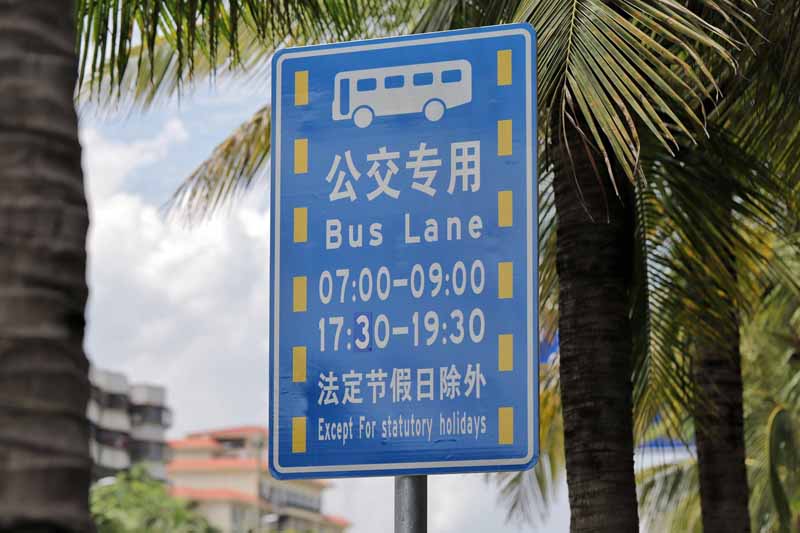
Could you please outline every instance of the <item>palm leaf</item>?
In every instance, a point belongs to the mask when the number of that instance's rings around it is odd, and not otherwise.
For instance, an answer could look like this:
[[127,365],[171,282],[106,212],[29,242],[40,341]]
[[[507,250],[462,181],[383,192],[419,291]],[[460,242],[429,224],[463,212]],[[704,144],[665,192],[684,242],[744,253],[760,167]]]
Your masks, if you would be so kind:
[[181,185],[170,200],[169,207],[174,213],[188,222],[195,222],[208,217],[224,206],[229,206],[255,183],[266,175],[266,165],[270,152],[271,134],[271,106],[265,106],[257,111],[232,134],[215,148],[210,157],[199,166]]
[[[659,149],[660,143],[648,143],[641,164],[648,181],[640,181],[636,191],[639,217],[637,230],[643,250],[637,261],[637,299],[633,308],[637,353],[634,377],[635,432],[641,439],[656,417],[665,420],[670,438],[686,439],[684,427],[695,402],[704,400],[695,396],[691,376],[691,356],[697,343],[720,343],[728,333],[719,325],[729,323],[731,309],[737,310],[745,319],[753,313],[766,287],[778,283],[799,290],[796,276],[785,262],[775,254],[775,247],[783,237],[783,214],[786,210],[786,188],[779,177],[725,132],[715,128],[712,137],[694,148],[687,143],[675,158]],[[736,258],[736,272],[727,268],[731,256]],[[726,203],[719,200],[727,196],[733,200]],[[699,188],[698,183],[710,184]]]
[[[800,6],[793,0],[762,0],[760,9],[754,11],[755,24],[759,31],[752,48],[745,49],[738,59],[740,67],[738,72],[729,71],[722,83],[727,88],[725,97],[714,112],[714,120],[748,145],[752,153],[758,153],[787,176],[795,176],[800,168],[800,163],[795,155],[800,148],[800,64],[797,51],[800,46]],[[774,142],[777,137],[782,142]]]
[[638,498],[643,531],[672,532],[700,533],[702,529],[699,496],[699,483],[696,465],[696,460],[694,458],[676,462],[669,462],[642,470],[637,475]]
[[441,0],[439,1],[429,2],[427,8],[414,29],[414,33],[422,33],[436,31],[501,24],[511,21],[518,6],[520,0]]
[[795,444],[794,431],[790,412],[782,406],[776,406],[770,414],[767,425],[767,433],[769,437],[769,485],[772,498],[778,517],[780,533],[790,533],[792,522],[792,517],[789,498],[786,493],[780,473],[780,466],[782,462],[788,463],[786,466],[793,471],[797,469],[799,461]]
[[110,87],[116,87],[128,77],[127,85],[137,86],[154,79],[153,75],[164,62],[164,39],[173,53],[170,83],[179,90],[184,79],[194,77],[198,59],[202,57],[201,74],[215,73],[218,68],[239,68],[243,49],[261,47],[267,56],[278,47],[290,42],[299,43],[355,39],[377,34],[391,34],[409,26],[418,16],[423,0],[400,0],[389,2],[378,0],[223,0],[77,0],[76,12],[80,73],[79,86],[100,87],[105,83]]
[[538,206],[539,256],[539,335],[548,341],[554,340],[558,327],[558,279],[556,267],[556,219],[552,169],[545,166],[539,171],[539,202]]
[[[539,107],[543,125],[550,129],[549,137],[565,136],[564,127],[578,127],[585,141],[601,153],[609,175],[615,179],[612,162],[617,162],[630,180],[635,181],[641,153],[641,128],[668,149],[679,145],[673,130],[679,131],[693,140],[693,132],[704,127],[702,115],[705,99],[712,97],[717,81],[703,56],[708,55],[733,65],[731,50],[740,46],[730,35],[698,16],[681,3],[671,1],[625,0],[611,4],[601,0],[523,0],[514,19],[530,22],[538,32]],[[704,1],[702,6],[728,19],[747,19],[748,13],[730,2]]]
[[[159,35],[148,50],[142,44],[131,48],[129,55],[134,61],[129,62],[123,73],[116,78],[112,77],[112,65],[107,63],[94,77],[87,80],[78,89],[77,98],[80,106],[107,114],[126,113],[142,111],[184,95],[200,83],[233,80],[267,86],[269,77],[268,64],[274,48],[259,38],[248,25],[238,30],[237,63],[212,60],[206,52],[207,46],[196,46],[191,62],[181,62],[175,48],[175,34]],[[218,44],[217,56],[226,57],[230,54],[230,46],[226,42]],[[201,28],[196,39],[203,41],[208,40]],[[139,61],[146,55],[149,59]]]
[[[751,515],[754,531],[779,531],[794,519],[789,496],[800,493],[800,477],[797,466],[797,451],[794,445],[799,437],[800,413],[800,368],[793,368],[788,361],[800,340],[800,299],[795,287],[777,281],[766,291],[755,310],[747,317],[742,329],[743,374],[745,385],[745,434]],[[686,461],[642,470],[637,476],[640,490],[639,499],[643,524],[654,531],[690,531],[699,524],[700,508],[696,478],[696,463],[694,458]],[[796,245],[774,246],[776,254],[796,272],[800,264],[800,256]],[[790,235],[787,240],[794,244],[794,238]]]
[[539,404],[540,434],[540,458],[536,466],[530,471],[492,474],[492,477],[499,487],[501,504],[506,508],[508,520],[533,524],[541,524],[546,520],[564,474],[563,425],[559,388],[559,374],[558,357],[544,365],[541,365]]

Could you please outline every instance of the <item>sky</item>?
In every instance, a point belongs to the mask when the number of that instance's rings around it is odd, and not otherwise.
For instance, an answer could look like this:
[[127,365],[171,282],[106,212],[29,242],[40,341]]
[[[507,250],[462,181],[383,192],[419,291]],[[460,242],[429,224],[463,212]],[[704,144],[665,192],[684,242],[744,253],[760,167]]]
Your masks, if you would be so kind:
[[[268,402],[268,336],[269,188],[264,177],[243,200],[205,224],[189,229],[166,219],[162,207],[183,179],[190,174],[233,129],[268,101],[268,83],[253,79],[248,84],[220,82],[215,88],[204,87],[146,111],[102,116],[92,108],[81,109],[81,137],[91,221],[88,245],[90,292],[86,349],[92,363],[104,369],[124,372],[131,381],[165,385],[174,420],[169,436],[173,439],[193,430],[247,424],[267,424]],[[522,532],[521,526],[507,523],[505,510],[498,502],[496,486],[483,475],[451,475],[429,477],[429,532],[434,533]],[[393,478],[336,480],[324,499],[324,512],[340,515],[354,523],[350,533],[392,531]],[[568,532],[566,485],[563,479],[549,520],[539,528],[524,531]]]

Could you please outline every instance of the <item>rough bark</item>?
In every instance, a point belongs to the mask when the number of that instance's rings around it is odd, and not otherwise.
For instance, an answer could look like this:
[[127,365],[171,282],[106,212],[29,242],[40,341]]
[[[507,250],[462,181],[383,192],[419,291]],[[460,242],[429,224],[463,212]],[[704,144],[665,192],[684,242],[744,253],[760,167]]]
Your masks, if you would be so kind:
[[88,365],[83,349],[84,310],[87,297],[85,248],[88,220],[81,168],[81,151],[78,139],[77,118],[72,98],[76,80],[77,62],[74,51],[73,1],[35,0],[0,0],[0,531],[91,531],[87,493],[90,481],[89,434],[85,411],[89,394]]
[[695,365],[694,379],[700,393],[707,403],[699,405],[695,413],[697,454],[698,460],[703,529],[704,533],[749,533],[751,529],[748,508],[748,488],[746,471],[743,423],[743,390],[738,332],[731,328],[725,328],[730,330],[728,341],[701,351]]
[[[725,291],[711,280],[699,287],[701,308],[718,309],[718,313],[703,313],[708,333],[699,336],[693,369],[694,379],[699,398],[695,409],[696,438],[703,526],[704,533],[749,533],[751,529],[748,506],[748,489],[745,456],[743,413],[743,386],[741,370],[739,319],[736,304]],[[728,253],[726,269],[735,278],[736,267],[733,253]],[[723,194],[719,187],[713,188]],[[727,219],[732,225],[732,216]],[[729,207],[725,210],[730,215]]]
[[557,266],[559,284],[560,375],[565,437],[566,468],[571,512],[571,532],[576,533],[629,533],[638,531],[638,514],[633,463],[632,394],[632,346],[629,313],[629,290],[631,277],[633,230],[632,201],[619,199],[615,194],[601,161],[593,162],[573,129],[568,132],[569,153],[574,164],[575,174],[569,169],[569,156],[563,142],[556,150],[559,158],[554,184],[557,215]]

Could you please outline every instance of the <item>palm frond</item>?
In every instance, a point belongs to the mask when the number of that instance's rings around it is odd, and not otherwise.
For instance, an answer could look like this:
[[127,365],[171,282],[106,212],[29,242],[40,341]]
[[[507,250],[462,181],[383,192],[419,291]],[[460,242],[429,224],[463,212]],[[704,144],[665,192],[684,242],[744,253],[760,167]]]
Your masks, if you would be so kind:
[[490,475],[500,488],[500,503],[506,508],[508,520],[536,525],[544,522],[547,518],[564,475],[563,424],[560,398],[558,357],[541,367],[540,398],[539,404],[540,422],[540,455],[539,462],[532,470],[520,472],[501,473]]
[[157,58],[163,69],[166,42],[174,57],[169,60],[175,64],[169,69],[179,90],[184,77],[192,77],[199,57],[208,65],[200,65],[203,71],[214,73],[219,67],[238,68],[244,47],[261,47],[267,54],[288,42],[299,43],[355,39],[377,34],[391,34],[409,26],[419,15],[423,0],[400,0],[389,2],[378,0],[299,0],[290,2],[283,0],[78,0],[76,4],[77,44],[80,59],[79,86],[100,87],[105,83],[114,88],[128,76],[128,86],[152,81],[160,65],[153,65]]
[[783,465],[791,471],[796,471],[799,463],[798,458],[798,453],[795,447],[795,431],[793,427],[791,413],[785,408],[779,405],[774,408],[769,417],[766,431],[769,436],[769,482],[770,492],[778,517],[780,533],[790,533],[792,522],[792,516],[789,498],[786,492],[780,471]]
[[[789,496],[800,493],[800,471],[795,444],[800,436],[800,367],[793,367],[789,361],[800,343],[800,299],[795,287],[776,281],[764,294],[752,314],[746,316],[742,329],[742,352],[745,389],[745,430],[750,508],[754,531],[776,531],[800,517],[800,509],[793,508]],[[700,509],[696,476],[696,464],[693,458],[680,463],[671,463],[640,471],[637,477],[640,491],[641,516],[648,529],[655,531],[692,531],[692,527],[698,526]],[[800,257],[794,236],[788,236],[785,244],[774,247],[776,255],[795,272],[800,267]]]
[[554,339],[558,328],[558,279],[556,267],[556,224],[555,201],[553,185],[553,174],[551,168],[544,166],[539,171],[539,200],[538,209],[539,221],[538,225],[539,233],[539,334],[550,342]]
[[[143,44],[132,47],[129,53],[131,59],[124,71],[115,78],[111,76],[112,65],[107,63],[101,71],[78,87],[77,99],[82,108],[87,108],[107,114],[127,113],[147,110],[156,105],[184,95],[200,83],[233,80],[251,83],[264,87],[268,86],[269,74],[269,59],[274,51],[272,46],[260,39],[251,27],[245,26],[238,30],[237,63],[223,62],[218,57],[228,57],[231,52],[227,42],[220,43],[217,48],[218,60],[212,60],[206,52],[207,46],[196,46],[190,62],[181,62],[175,48],[175,33],[159,35],[148,50]],[[196,39],[206,41],[208,36],[201,28]]]
[[699,482],[695,458],[680,461],[670,462],[642,470],[637,475],[638,497],[643,530],[657,532],[673,532],[700,533],[702,529],[699,496]]
[[[704,128],[703,112],[705,100],[713,97],[717,81],[703,56],[709,56],[733,64],[731,50],[741,46],[730,35],[698,16],[682,3],[669,1],[625,0],[611,4],[600,0],[523,0],[514,19],[530,22],[538,31],[539,105],[543,125],[551,129],[549,137],[564,137],[564,128],[577,127],[586,143],[602,154],[609,175],[615,180],[612,161],[616,162],[631,181],[635,181],[641,155],[641,129],[645,131],[669,150],[678,146],[674,130],[693,139],[695,132]],[[748,18],[748,13],[731,2],[700,1],[706,8],[727,18]]]
[[264,106],[238,127],[236,131],[216,147],[209,158],[205,161],[185,180],[174,194],[168,205],[169,209],[176,215],[191,223],[207,218],[224,206],[229,206],[255,183],[266,175],[266,165],[269,157],[271,141],[271,106]]
[[507,23],[511,21],[520,1],[520,0],[442,0],[429,3],[414,30],[415,33],[420,33],[453,29],[483,26]]
[[[723,325],[733,323],[730,314],[734,310],[744,318],[752,314],[766,287],[778,283],[798,289],[796,276],[783,260],[775,255],[775,247],[782,237],[782,215],[786,210],[786,190],[781,178],[722,130],[714,128],[712,137],[696,147],[686,144],[675,157],[659,149],[660,143],[648,143],[641,164],[646,179],[637,184],[639,240],[645,246],[638,261],[636,294],[640,295],[633,312],[636,335],[637,357],[634,374],[635,434],[643,436],[656,417],[667,421],[671,438],[686,439],[684,429],[695,402],[704,400],[695,396],[691,376],[691,355],[698,343],[721,343],[729,333]],[[729,268],[731,258],[735,258],[736,270]]]
[[794,177],[800,170],[800,162],[796,156],[800,147],[800,62],[797,52],[800,47],[800,6],[795,0],[761,0],[758,10],[752,10],[755,25],[758,31],[751,48],[744,49],[738,58],[739,71],[729,71],[722,82],[726,88],[725,97],[713,113],[713,120],[724,127],[750,147],[750,151],[770,161],[775,170]]

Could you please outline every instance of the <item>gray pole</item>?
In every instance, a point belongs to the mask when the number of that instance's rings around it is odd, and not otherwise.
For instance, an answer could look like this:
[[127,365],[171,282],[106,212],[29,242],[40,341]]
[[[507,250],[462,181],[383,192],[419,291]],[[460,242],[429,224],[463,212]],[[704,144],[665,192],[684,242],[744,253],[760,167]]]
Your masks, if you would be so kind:
[[427,533],[427,476],[422,475],[418,476],[395,476],[395,502],[394,506],[395,522],[394,533]]

